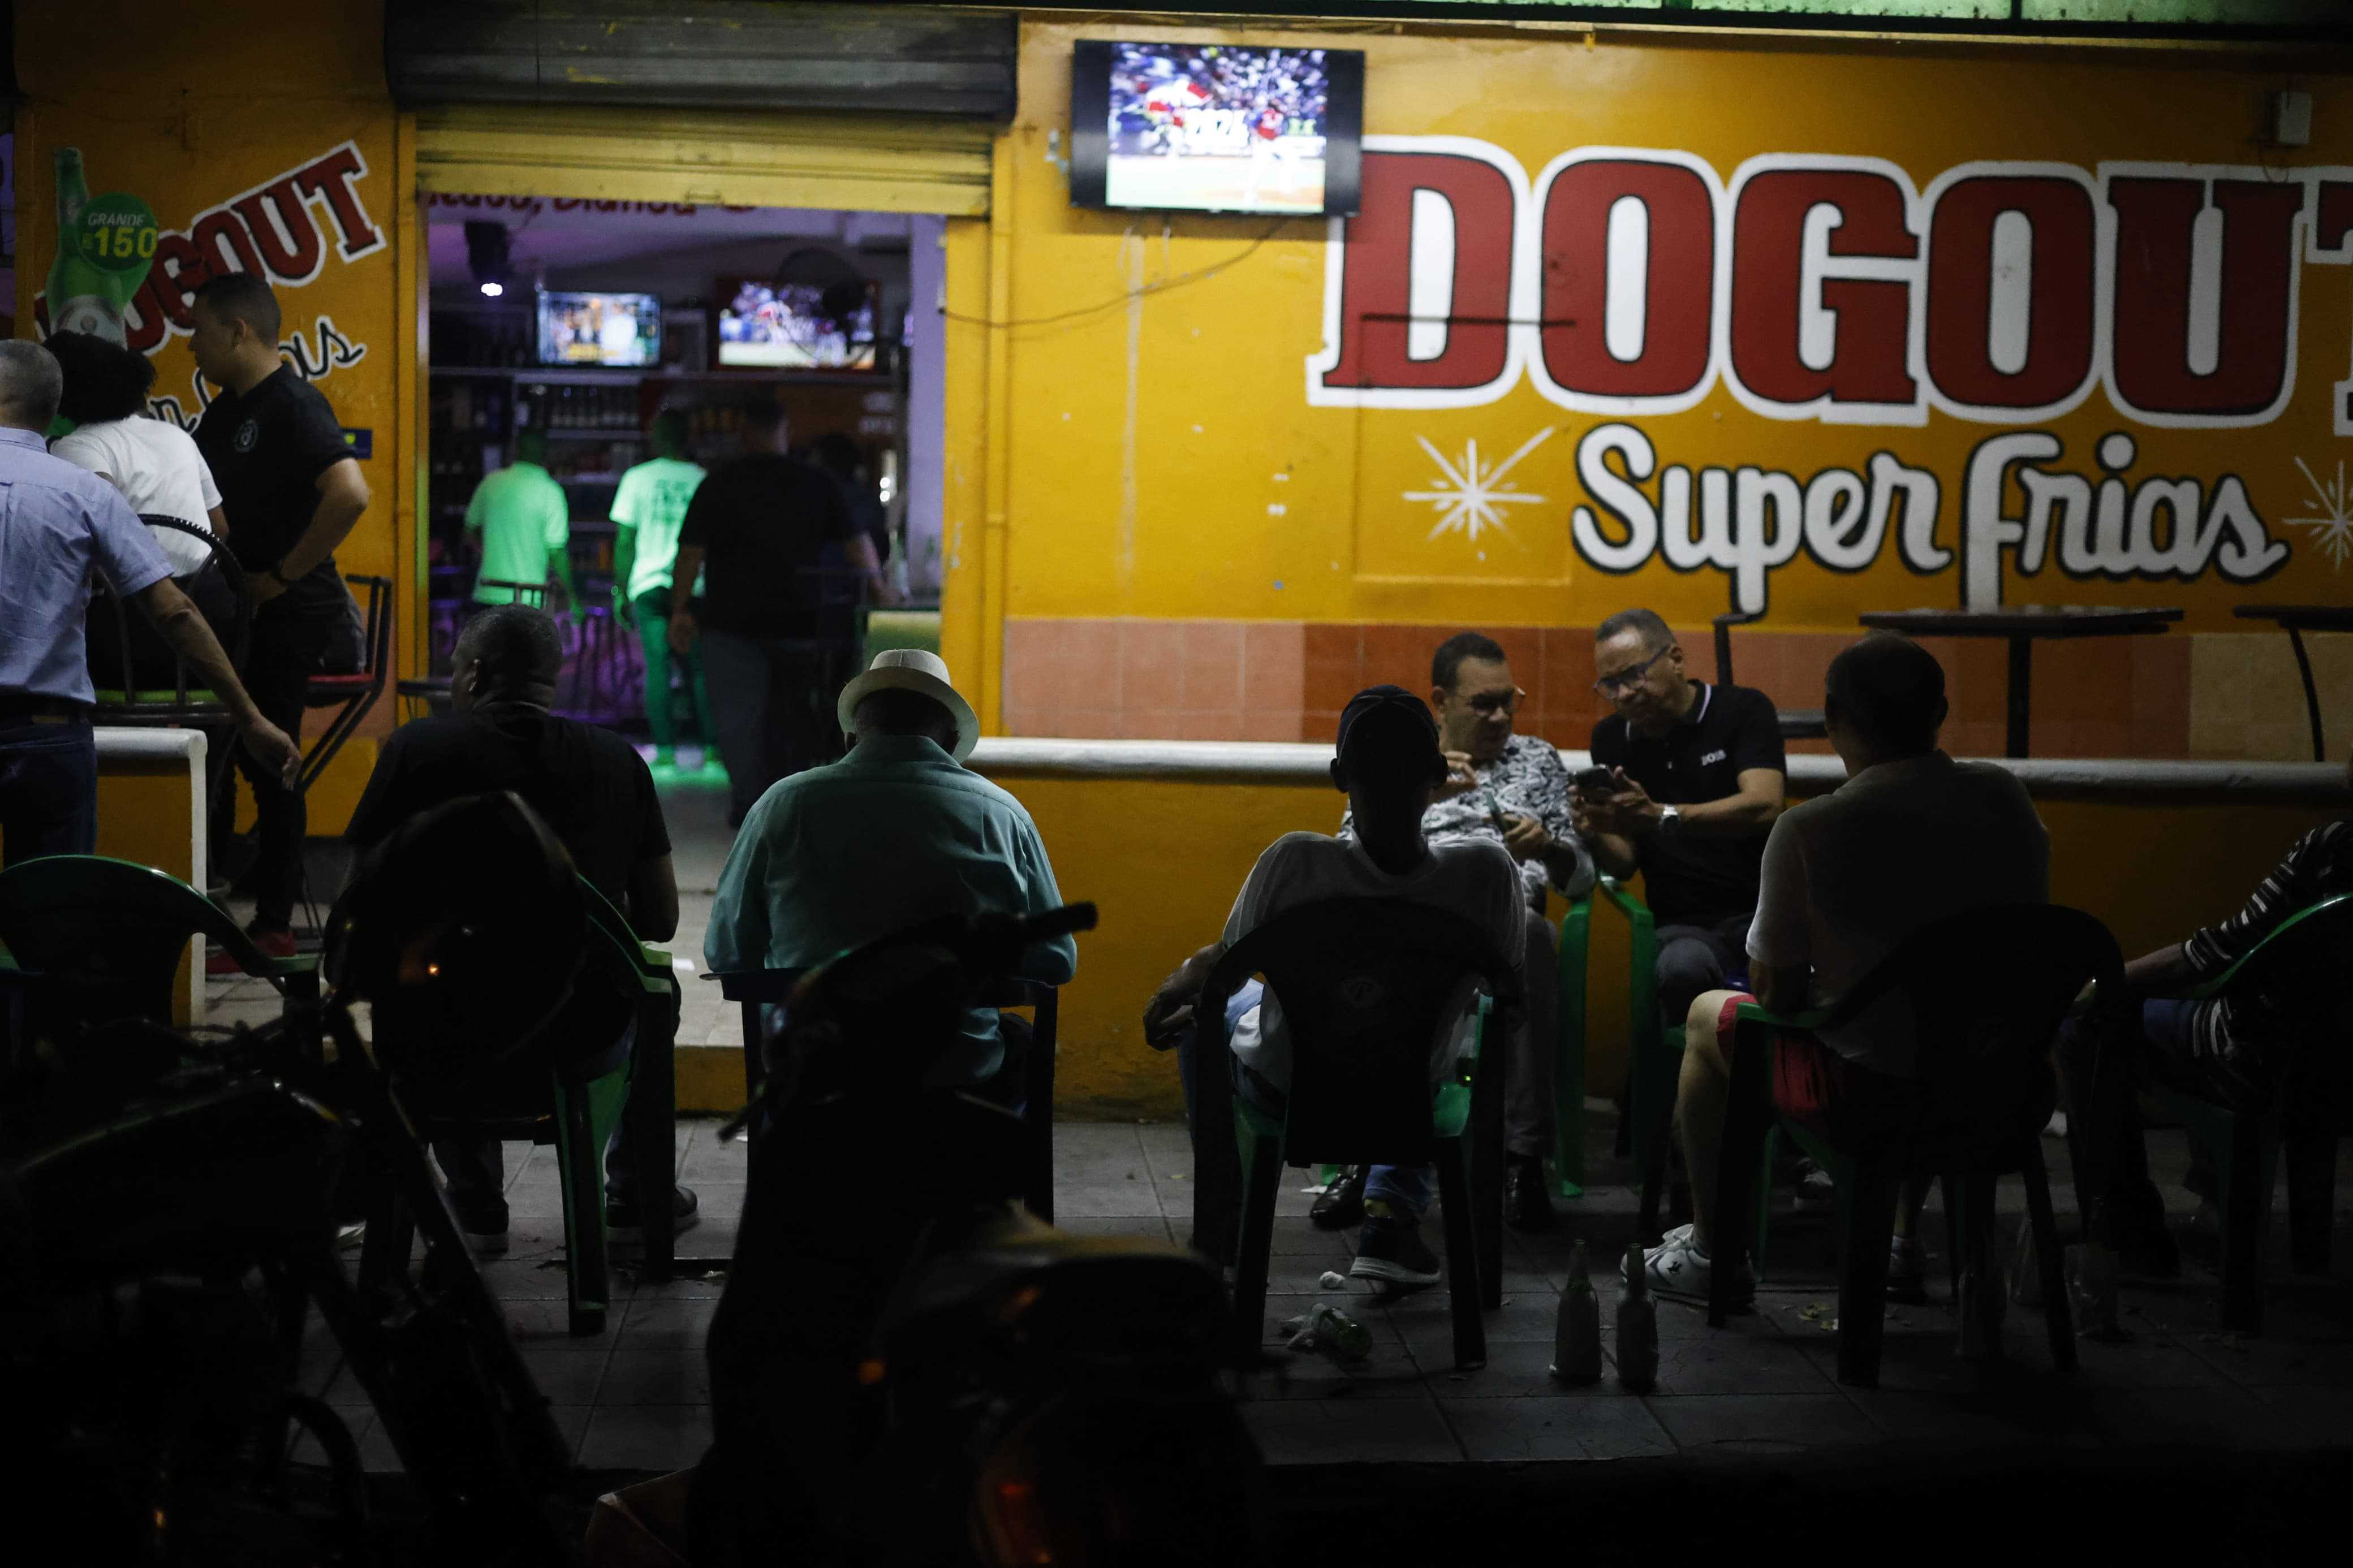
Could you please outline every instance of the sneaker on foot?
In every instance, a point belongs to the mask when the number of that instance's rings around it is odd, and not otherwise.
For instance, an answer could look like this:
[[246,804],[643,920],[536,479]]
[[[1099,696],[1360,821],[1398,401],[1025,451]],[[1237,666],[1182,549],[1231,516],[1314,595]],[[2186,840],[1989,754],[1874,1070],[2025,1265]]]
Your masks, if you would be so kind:
[[[296,939],[290,930],[266,931],[257,926],[248,926],[246,932],[264,957],[275,960],[292,959],[297,953]],[[238,960],[223,947],[214,947],[207,952],[206,970],[207,975],[237,975],[246,973]]]
[[1821,1212],[1834,1207],[1837,1200],[1836,1186],[1829,1173],[1810,1158],[1802,1158],[1799,1161],[1795,1190],[1796,1206],[1802,1212]]
[[478,1257],[492,1257],[505,1254],[509,1249],[509,1217],[502,1201],[497,1210],[470,1212],[461,1208],[456,1209],[459,1229],[469,1250]]
[[[643,1222],[635,1195],[624,1194],[607,1195],[606,1216],[608,1237],[615,1242],[643,1242]],[[681,1185],[674,1189],[672,1230],[673,1237],[699,1223],[699,1201],[693,1190]]]
[[1353,1278],[1378,1280],[1398,1290],[1420,1289],[1435,1284],[1441,1279],[1439,1259],[1419,1238],[1418,1219],[1399,1215],[1382,1199],[1366,1203],[1366,1218],[1358,1237],[1357,1256],[1348,1270]]
[[656,746],[653,765],[659,768],[674,768],[676,762],[676,752],[674,746]]
[[[1704,1305],[1711,1298],[1713,1264],[1710,1255],[1698,1247],[1694,1239],[1694,1227],[1686,1224],[1664,1234],[1660,1246],[1645,1252],[1645,1269],[1653,1293]],[[1740,1268],[1735,1300],[1742,1304],[1753,1301],[1756,1288],[1753,1274],[1744,1261]],[[1620,1271],[1622,1282],[1625,1265],[1621,1262]]]
[[1891,1237],[1888,1271],[1885,1290],[1887,1300],[1902,1303],[1918,1303],[1926,1300],[1925,1265],[1922,1250],[1916,1237],[1895,1236]]

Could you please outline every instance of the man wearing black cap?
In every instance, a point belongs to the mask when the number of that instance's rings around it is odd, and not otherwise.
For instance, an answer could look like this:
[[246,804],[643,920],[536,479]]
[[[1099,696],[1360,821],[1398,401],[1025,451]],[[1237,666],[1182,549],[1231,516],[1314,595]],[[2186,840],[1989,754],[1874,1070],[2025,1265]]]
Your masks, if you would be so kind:
[[[1352,838],[1301,832],[1285,835],[1261,854],[1236,901],[1220,941],[1194,954],[1154,995],[1144,1016],[1147,1041],[1164,1050],[1187,1037],[1195,1002],[1212,968],[1228,948],[1282,912],[1302,904],[1338,898],[1392,898],[1461,915],[1492,935],[1497,951],[1517,962],[1525,951],[1527,911],[1516,867],[1500,845],[1477,839],[1431,845],[1423,833],[1423,816],[1447,773],[1435,722],[1422,700],[1394,685],[1358,692],[1343,713],[1331,777],[1349,799]],[[1410,1290],[1439,1280],[1439,1261],[1418,1232],[1431,1193],[1428,1169],[1375,1166],[1368,1176],[1354,1276]],[[1288,1088],[1292,1050],[1278,1002],[1251,982],[1228,1004],[1241,1093],[1256,1098]]]

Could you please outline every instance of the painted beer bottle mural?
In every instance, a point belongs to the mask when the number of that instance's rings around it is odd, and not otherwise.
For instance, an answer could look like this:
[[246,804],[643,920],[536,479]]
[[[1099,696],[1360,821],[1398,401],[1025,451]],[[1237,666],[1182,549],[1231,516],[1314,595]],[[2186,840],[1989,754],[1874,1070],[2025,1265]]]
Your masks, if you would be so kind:
[[159,232],[154,214],[144,200],[125,192],[90,196],[81,152],[67,146],[55,153],[55,175],[58,240],[45,289],[50,331],[81,331],[120,344],[127,342],[125,310],[145,283],[158,247]]

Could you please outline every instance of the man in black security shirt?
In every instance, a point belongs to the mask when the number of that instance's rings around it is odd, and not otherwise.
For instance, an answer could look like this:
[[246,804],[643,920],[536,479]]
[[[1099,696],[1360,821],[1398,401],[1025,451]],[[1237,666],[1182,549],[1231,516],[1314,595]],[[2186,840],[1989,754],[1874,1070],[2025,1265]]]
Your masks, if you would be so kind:
[[[674,650],[685,655],[701,640],[713,721],[731,786],[730,825],[736,826],[775,781],[840,754],[827,649],[822,646],[825,589],[817,569],[825,545],[834,543],[878,602],[893,603],[871,540],[863,534],[840,487],[820,470],[786,457],[786,422],[783,408],[765,398],[744,409],[744,456],[713,470],[696,490],[681,524],[669,636]],[[691,597],[698,572],[704,577],[705,598]]]
[[[649,770],[633,747],[613,732],[551,714],[563,654],[554,621],[543,610],[519,605],[489,606],[468,624],[453,655],[452,715],[417,720],[392,732],[346,831],[349,841],[364,848],[384,841],[417,813],[472,795],[511,789],[540,815],[569,852],[580,875],[623,912],[639,940],[663,942],[676,933],[679,908],[666,825]],[[502,1250],[508,1227],[499,1143],[494,1139],[436,1143],[462,1230],[480,1252]],[[607,1165],[608,1219],[618,1229],[638,1226],[628,1148],[617,1138]],[[682,1189],[673,1203],[678,1221],[691,1224],[695,1200]]]
[[1577,826],[1604,873],[1623,878],[1641,870],[1656,924],[1658,1001],[1667,1025],[1679,1028],[1694,998],[1746,969],[1746,941],[1757,906],[1763,846],[1783,805],[1787,764],[1777,713],[1768,697],[1749,688],[1697,683],[1686,677],[1683,653],[1663,620],[1649,609],[1630,609],[1609,617],[1597,628],[1596,688],[1618,710],[1596,725],[1590,744],[1593,763],[1617,773],[1620,790],[1580,794]]
[[[237,271],[209,279],[194,292],[192,351],[201,374],[222,389],[206,410],[195,437],[221,494],[229,549],[244,569],[256,612],[242,678],[264,716],[299,743],[309,677],[353,671],[362,659],[360,617],[331,557],[369,503],[369,490],[327,400],[280,359],[280,308],[264,279]],[[300,886],[306,814],[301,793],[259,766],[241,747],[235,759],[257,796],[257,854],[250,874],[258,908],[248,931],[263,952],[276,957],[292,956],[291,914]],[[215,803],[214,842],[225,844],[234,822],[234,788]]]

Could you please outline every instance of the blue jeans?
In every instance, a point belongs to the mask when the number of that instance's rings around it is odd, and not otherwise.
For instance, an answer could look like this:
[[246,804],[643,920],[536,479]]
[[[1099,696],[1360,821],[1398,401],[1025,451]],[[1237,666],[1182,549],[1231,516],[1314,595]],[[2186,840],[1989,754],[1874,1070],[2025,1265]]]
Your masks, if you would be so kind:
[[0,718],[0,865],[10,866],[38,857],[66,854],[90,854],[95,850],[97,820],[97,772],[93,733],[87,719]]
[[[1383,1200],[1409,1218],[1419,1220],[1430,1203],[1434,1177],[1430,1166],[1411,1168],[1375,1164],[1368,1169],[1365,1195],[1366,1201]],[[1264,989],[1261,981],[1247,980],[1229,999],[1224,1014],[1229,1037],[1245,1013],[1261,1003]],[[1237,1063],[1236,1091],[1269,1115],[1282,1115],[1282,1104],[1269,1102],[1261,1078],[1240,1070]],[[1179,1062],[1189,1077],[1189,1053]]]

